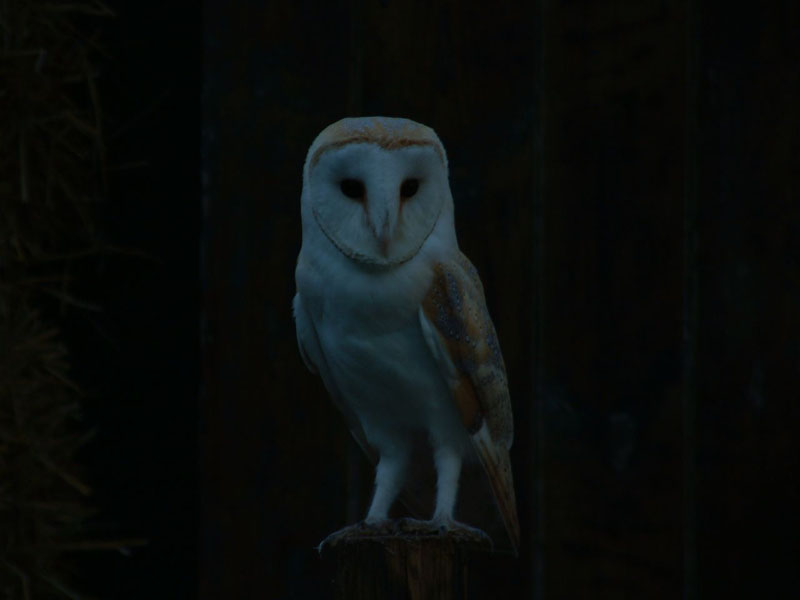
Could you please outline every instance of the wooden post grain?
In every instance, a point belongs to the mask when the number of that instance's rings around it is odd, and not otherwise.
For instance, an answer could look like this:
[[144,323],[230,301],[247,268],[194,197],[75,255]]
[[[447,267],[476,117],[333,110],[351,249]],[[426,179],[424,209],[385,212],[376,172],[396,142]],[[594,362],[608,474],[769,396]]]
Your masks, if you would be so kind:
[[325,547],[322,551],[323,559],[335,561],[334,597],[338,600],[461,600],[467,599],[467,560],[470,553],[488,549],[488,544],[465,540],[453,535],[432,533],[428,535],[403,535],[377,536],[343,540],[331,547]]

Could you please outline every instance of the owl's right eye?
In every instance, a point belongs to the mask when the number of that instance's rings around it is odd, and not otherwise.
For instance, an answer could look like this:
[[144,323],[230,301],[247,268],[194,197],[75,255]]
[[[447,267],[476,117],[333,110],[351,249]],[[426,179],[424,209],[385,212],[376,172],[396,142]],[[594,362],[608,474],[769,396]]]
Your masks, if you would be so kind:
[[355,179],[343,179],[340,184],[340,188],[343,194],[349,198],[356,200],[363,200],[365,193],[365,189],[362,181]]

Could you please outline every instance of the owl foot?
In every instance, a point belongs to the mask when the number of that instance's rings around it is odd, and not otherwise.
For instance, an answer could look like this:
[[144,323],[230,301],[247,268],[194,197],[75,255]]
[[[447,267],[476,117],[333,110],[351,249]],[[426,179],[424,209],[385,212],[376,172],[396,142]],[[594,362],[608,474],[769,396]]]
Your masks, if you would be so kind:
[[430,523],[435,526],[441,535],[446,535],[454,539],[455,541],[493,548],[493,542],[489,535],[480,529],[451,519],[434,518]]
[[490,537],[480,529],[450,519],[422,520],[409,518],[388,519],[371,523],[364,521],[343,528],[327,536],[316,548],[319,553],[343,543],[367,539],[377,539],[393,537],[408,537],[419,538],[448,537],[454,541],[487,548],[493,548],[493,543]]
[[421,537],[448,537],[455,541],[483,547],[493,548],[493,543],[490,537],[482,530],[451,519],[443,519],[421,520],[410,518],[405,518],[394,521],[394,535]]
[[316,548],[319,553],[322,553],[323,549],[331,548],[342,542],[347,542],[367,538],[372,538],[392,535],[394,531],[394,521],[389,519],[373,522],[361,521],[336,531],[325,538]]

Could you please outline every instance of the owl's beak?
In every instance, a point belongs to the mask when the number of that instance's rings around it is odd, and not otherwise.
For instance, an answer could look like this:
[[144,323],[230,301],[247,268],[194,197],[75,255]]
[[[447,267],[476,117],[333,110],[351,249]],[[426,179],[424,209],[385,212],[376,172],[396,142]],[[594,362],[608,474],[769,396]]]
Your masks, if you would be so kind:
[[377,210],[371,213],[368,210],[367,217],[370,228],[377,243],[380,254],[384,257],[388,257],[390,244],[393,236],[396,223],[396,219],[392,219],[392,213],[391,208],[383,207],[383,210]]
[[380,252],[384,257],[388,257],[389,244],[391,236],[389,219],[387,215],[379,232],[376,238],[378,242]]

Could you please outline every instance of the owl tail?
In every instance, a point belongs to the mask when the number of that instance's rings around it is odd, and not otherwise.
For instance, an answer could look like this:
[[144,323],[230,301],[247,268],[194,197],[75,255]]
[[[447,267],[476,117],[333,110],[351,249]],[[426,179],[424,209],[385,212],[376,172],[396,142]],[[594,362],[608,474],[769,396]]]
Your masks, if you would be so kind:
[[515,555],[517,555],[520,541],[520,532],[509,453],[507,449],[496,444],[492,439],[486,422],[484,422],[478,431],[471,436],[472,443],[480,462],[489,481],[491,489]]

